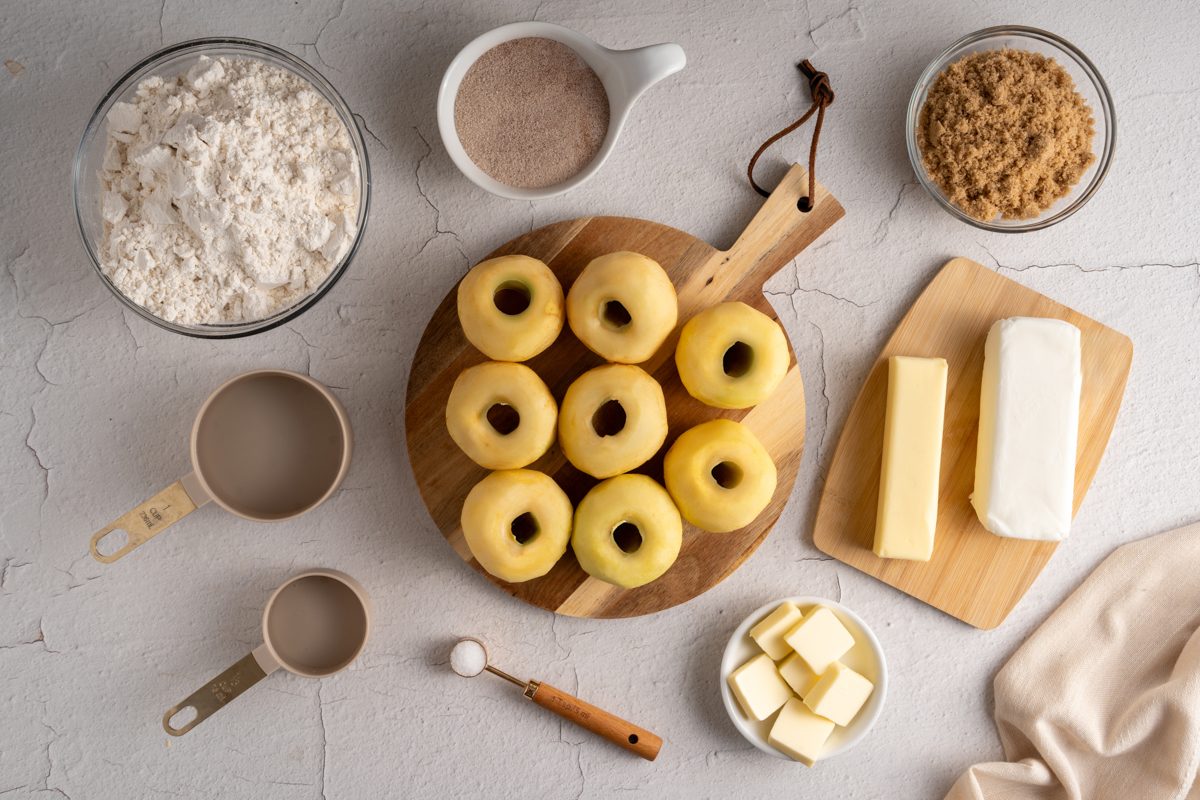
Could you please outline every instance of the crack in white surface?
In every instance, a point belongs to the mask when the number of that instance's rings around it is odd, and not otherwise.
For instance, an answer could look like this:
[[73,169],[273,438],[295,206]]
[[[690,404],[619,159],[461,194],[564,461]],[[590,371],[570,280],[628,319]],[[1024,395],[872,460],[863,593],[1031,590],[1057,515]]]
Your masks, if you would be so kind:
[[1126,271],[1133,270],[1138,271],[1150,269],[1187,270],[1196,270],[1200,279],[1200,259],[1179,263],[1175,263],[1167,261],[1153,261],[1131,264],[1112,264],[1099,267],[1087,267],[1075,262],[1066,261],[1042,264],[1029,264],[1017,266],[1002,264],[988,248],[980,243],[977,243],[987,254],[992,261],[997,271],[1022,272],[1033,270],[1042,270],[1070,268],[1083,274],[1089,274]]
[[311,369],[312,367],[312,349],[321,349],[308,341],[307,338],[296,329],[290,326],[285,326],[285,330],[299,338],[305,347],[306,362],[304,372],[303,373],[312,377]]
[[324,704],[322,694],[324,682],[320,681],[317,686],[316,694],[318,723],[321,736],[321,752],[319,765],[320,797],[325,800],[326,796],[326,769],[328,754],[328,741],[324,715]]
[[794,295],[797,293],[821,295],[842,303],[848,304],[860,309],[864,309],[879,303],[878,299],[863,303],[857,301],[851,298],[821,289],[813,287],[803,287],[798,284],[791,289],[786,291],[763,290],[765,295],[772,296],[787,296],[793,303],[793,309],[799,314],[794,305]]
[[121,308],[120,318],[127,333],[134,346],[134,351],[133,355],[136,360],[139,352],[143,349],[144,345],[138,340],[131,327],[127,315],[127,309]]
[[817,363],[821,378],[821,394],[824,402],[823,419],[816,447],[816,461],[819,471],[824,463],[824,446],[829,426],[829,420],[831,401],[827,386],[828,382],[825,360],[825,352],[826,348],[824,332],[820,326],[809,319],[809,324],[816,330],[818,339],[818,356]]
[[435,221],[434,232],[419,248],[417,255],[421,256],[430,244],[444,234],[451,236],[454,240],[457,248],[469,265],[470,261],[465,252],[461,238],[457,233],[450,229],[442,227],[442,211],[433,201],[426,191],[422,182],[421,171],[426,161],[433,154],[433,148],[418,127],[414,126],[413,130],[425,148],[425,152],[419,157],[414,172],[414,178],[417,190],[423,200],[435,214]]
[[[821,381],[821,393],[823,400],[823,422],[820,429],[815,451],[818,470],[823,470],[825,441],[827,436],[829,424],[831,400],[828,390],[827,370],[825,360],[825,336],[822,327],[808,317],[807,322],[817,332],[817,366]],[[864,308],[878,302],[878,300],[865,304],[861,304],[848,298],[817,289],[807,289],[798,285],[789,290],[781,291],[764,290],[764,294],[771,296],[786,296],[791,304],[793,312],[798,319],[802,316],[796,305],[796,294],[813,293],[822,295],[841,302],[847,303],[858,308]]]
[[44,508],[50,494],[50,475],[53,468],[46,463],[37,449],[32,443],[33,434],[38,422],[35,408],[31,404],[30,411],[31,422],[24,439],[24,445],[26,449],[33,458],[40,471],[42,487],[42,495],[39,507],[39,532],[44,512]]
[[32,562],[18,562],[13,558],[5,558],[3,565],[0,569],[0,592],[7,594],[10,592],[5,588],[10,576],[10,571],[21,569],[32,566]]
[[325,60],[320,51],[319,44],[322,37],[332,22],[336,21],[345,12],[346,0],[339,0],[339,4],[335,13],[326,19],[318,29],[311,42],[296,42],[296,44],[312,48],[317,60],[327,68],[336,71],[341,71],[335,67]]
[[587,785],[587,780],[585,772],[582,766],[581,755],[582,741],[571,742],[564,737],[564,728],[565,720],[559,716],[558,742],[569,747],[573,750],[575,766],[577,770],[579,778],[579,789],[575,796],[575,800],[580,800],[585,792]]
[[378,143],[382,147],[386,150],[390,151],[390,147],[377,135],[372,130],[367,123],[363,115],[356,112],[352,112],[352,116],[356,119],[368,136]]
[[907,193],[910,189],[915,188],[919,185],[916,181],[909,181],[901,184],[894,201],[886,216],[876,226],[871,246],[878,246],[885,240],[891,229],[892,224],[896,217]]
[[[45,746],[46,773],[42,780],[42,787],[44,791],[55,793],[70,800],[70,796],[59,785],[52,786],[51,782],[54,772],[55,762],[53,752],[53,747],[61,738],[61,732],[50,724],[47,719],[48,702],[44,700],[39,700],[42,707],[42,716],[40,723],[51,735]],[[39,638],[41,635],[41,626],[39,622]]]
[[817,26],[812,27],[810,18],[808,35],[814,46],[819,49],[828,45],[834,45],[855,42],[864,40],[866,36],[862,12],[856,5],[850,5],[838,14],[827,18]]
[[160,47],[165,44],[164,21],[166,7],[168,0],[161,0],[157,23],[160,37]]

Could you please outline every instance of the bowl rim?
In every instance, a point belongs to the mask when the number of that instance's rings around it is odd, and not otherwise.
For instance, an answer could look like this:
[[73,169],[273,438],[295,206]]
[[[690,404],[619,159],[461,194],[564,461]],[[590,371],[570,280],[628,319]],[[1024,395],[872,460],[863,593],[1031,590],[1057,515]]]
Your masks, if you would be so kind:
[[[996,25],[974,31],[958,39],[938,54],[921,73],[910,96],[906,110],[906,146],[911,166],[918,181],[940,206],[953,216],[977,228],[997,233],[1022,233],[1045,229],[1070,217],[1080,210],[1098,190],[1105,180],[1113,160],[1117,135],[1117,121],[1113,99],[1107,84],[1093,62],[1077,47],[1062,37],[1044,29],[1021,25]],[[916,139],[916,131],[925,96],[937,75],[965,48],[999,35],[1036,40],[1052,46],[1071,58],[1092,83],[1099,98],[1099,116],[1103,117],[1105,142],[1102,152],[1098,155],[1096,172],[1070,204],[1051,215],[1007,224],[979,220],[967,214],[947,199],[925,171]],[[1093,115],[1097,115],[1097,109],[1092,109]]]
[[[159,327],[188,337],[204,339],[236,339],[271,330],[295,319],[314,305],[338,283],[361,246],[369,219],[372,184],[368,150],[358,119],[344,99],[323,74],[298,56],[271,44],[243,37],[219,36],[192,38],[161,48],[138,61],[110,85],[89,117],[75,152],[71,172],[71,194],[76,227],[84,249],[101,281],[116,298],[141,317]],[[110,107],[129,84],[154,66],[176,56],[192,53],[203,55],[205,50],[231,48],[244,51],[247,57],[266,55],[283,63],[287,69],[311,84],[333,108],[346,127],[358,160],[360,175],[360,193],[356,235],[349,248],[319,286],[294,304],[267,317],[245,322],[191,326],[172,322],[157,316],[122,293],[105,274],[85,228],[81,200],[84,163],[88,146],[99,131]]]
[[855,718],[845,730],[855,729],[842,739],[839,749],[818,759],[818,763],[844,754],[864,739],[877,722],[886,703],[889,680],[887,662],[881,643],[872,629],[862,617],[838,601],[819,596],[801,595],[778,598],[763,605],[750,613],[733,631],[722,653],[719,671],[721,696],[726,712],[734,726],[746,740],[765,753],[791,763],[800,764],[772,746],[744,718],[729,687],[727,677],[741,664],[733,662],[735,653],[748,637],[749,629],[756,623],[780,605],[789,601],[798,606],[820,605],[848,618],[858,626],[865,635],[867,644],[878,664],[878,673],[874,692],[870,702],[871,710],[864,715]]

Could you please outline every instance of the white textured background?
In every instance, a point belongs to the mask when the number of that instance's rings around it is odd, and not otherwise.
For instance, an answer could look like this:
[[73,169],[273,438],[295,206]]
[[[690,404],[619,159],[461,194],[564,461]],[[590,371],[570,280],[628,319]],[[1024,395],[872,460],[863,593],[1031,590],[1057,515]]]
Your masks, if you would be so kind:
[[[1001,754],[990,717],[991,676],[1026,635],[1114,545],[1196,518],[1199,506],[1197,373],[1200,98],[1196,3],[774,2],[615,2],[136,2],[86,3],[2,1],[0,5],[0,717],[0,796],[96,797],[613,797],[631,791],[654,797],[938,798],[969,763]],[[593,212],[656,218],[726,247],[759,203],[741,176],[748,154],[809,101],[792,64],[807,55],[831,75],[836,95],[818,172],[848,216],[772,284],[802,365],[808,400],[808,446],[792,501],[772,536],[733,577],[696,601],[647,619],[592,622],[554,616],[508,598],[459,562],[422,510],[404,454],[402,409],[408,363],[428,314],[470,263],[529,226]],[[1137,350],[1116,433],[1069,540],[1002,629],[980,633],[816,553],[808,531],[837,433],[870,363],[906,307],[949,255],[971,256],[1132,336]],[[230,343],[187,340],[144,323],[108,295],[85,258],[71,216],[68,174],[74,148],[97,99],[130,64],[164,44],[217,33],[253,37],[288,48],[325,72],[367,126],[375,186],[367,240],[344,280],[314,309],[284,329]],[[1117,158],[1104,188],[1078,216],[1046,232],[1013,237],[979,232],[953,220],[915,185],[903,148],[903,107],[919,72],[952,39],[1000,22],[1044,26],[1079,44],[1110,82],[1121,122]],[[565,24],[616,48],[676,40],[688,51],[688,69],[645,96],[610,163],[586,186],[562,198],[532,205],[490,197],[458,175],[440,146],[432,109],[439,75],[458,48],[491,26],[533,17]],[[188,469],[185,438],[200,400],[226,376],[261,365],[296,368],[338,388],[356,427],[357,453],[344,490],[314,514],[277,526],[247,523],[209,506],[119,565],[103,568],[86,555],[91,532]],[[890,660],[893,688],[878,728],[852,753],[807,770],[756,753],[727,722],[716,692],[719,652],[735,623],[763,601],[798,592],[840,597],[876,627]],[[159,727],[160,713],[257,644],[260,608],[270,589],[293,571],[318,564],[341,568],[362,579],[376,601],[378,628],[355,667],[323,682],[278,673],[184,738],[172,741]],[[662,733],[667,743],[657,763],[644,763],[557,721],[496,679],[461,680],[445,667],[446,643],[467,632],[486,637],[502,667],[559,684]],[[769,154],[771,166],[805,155],[803,135]]]

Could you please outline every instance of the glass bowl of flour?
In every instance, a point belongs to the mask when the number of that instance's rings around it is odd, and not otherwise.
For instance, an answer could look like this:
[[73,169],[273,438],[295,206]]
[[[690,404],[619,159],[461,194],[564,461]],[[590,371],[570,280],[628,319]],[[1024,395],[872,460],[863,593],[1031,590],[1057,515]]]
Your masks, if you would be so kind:
[[365,140],[350,109],[327,80],[301,60],[278,48],[246,39],[212,38],[188,41],[159,51],[134,66],[108,91],[91,117],[74,160],[73,179],[74,209],[85,248],[103,282],[127,306],[156,325],[188,336],[229,339],[268,330],[298,316],[320,299],[339,280],[359,247],[369,214],[370,176]]

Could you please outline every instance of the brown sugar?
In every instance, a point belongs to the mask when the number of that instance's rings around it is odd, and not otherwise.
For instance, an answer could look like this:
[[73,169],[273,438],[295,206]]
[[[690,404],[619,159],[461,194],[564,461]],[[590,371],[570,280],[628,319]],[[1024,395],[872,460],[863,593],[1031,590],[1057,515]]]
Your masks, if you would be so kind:
[[543,188],[563,182],[584,169],[597,156],[608,130],[610,113],[607,94],[598,76],[573,49],[556,41],[536,36],[508,41],[485,52],[465,74],[455,100],[455,126],[465,152],[480,169],[499,182],[518,188]]
[[1091,110],[1064,68],[1052,58],[1024,50],[1005,49],[972,53],[946,67],[934,81],[920,114],[917,136],[924,169],[952,203],[979,220],[1034,218],[1070,192],[1093,162],[1094,119]]

